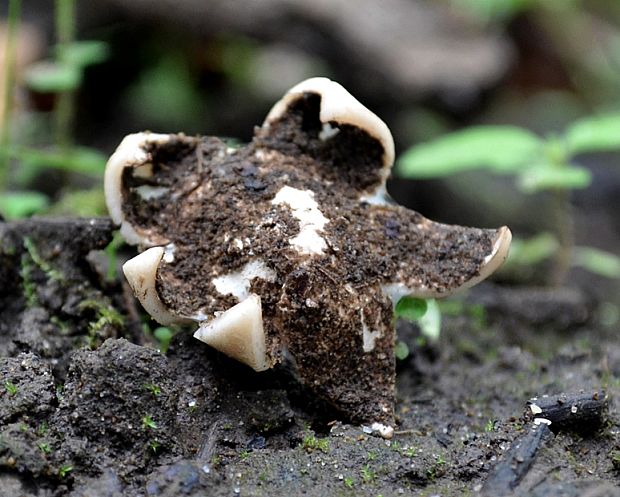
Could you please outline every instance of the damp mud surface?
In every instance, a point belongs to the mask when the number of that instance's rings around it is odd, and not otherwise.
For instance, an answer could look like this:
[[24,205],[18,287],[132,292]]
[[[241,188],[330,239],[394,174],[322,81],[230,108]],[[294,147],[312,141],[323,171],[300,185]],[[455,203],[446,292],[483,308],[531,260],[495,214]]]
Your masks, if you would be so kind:
[[548,290],[482,285],[450,304],[438,344],[423,343],[415,326],[400,321],[397,326],[398,340],[407,344],[411,353],[396,362],[396,433],[390,442],[370,434],[362,427],[344,422],[340,413],[300,386],[283,367],[260,374],[215,352],[183,331],[175,335],[165,354],[161,352],[125,284],[109,276],[104,248],[111,239],[113,226],[107,219],[35,219],[17,223],[0,223],[0,495],[9,497],[234,496],[315,496],[484,495],[484,484],[532,424],[527,402],[531,397],[605,390],[610,402],[600,424],[552,432],[539,448],[530,468],[506,494],[528,496],[620,496],[620,422],[617,397],[620,392],[620,347],[615,326],[605,326],[596,319],[597,303],[577,289]]

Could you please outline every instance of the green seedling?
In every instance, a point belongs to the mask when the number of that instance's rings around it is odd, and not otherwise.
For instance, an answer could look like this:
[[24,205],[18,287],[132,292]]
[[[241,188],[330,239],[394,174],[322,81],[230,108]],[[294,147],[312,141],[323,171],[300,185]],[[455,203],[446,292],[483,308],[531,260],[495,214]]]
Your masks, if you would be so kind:
[[155,430],[157,429],[157,425],[154,420],[153,420],[151,415],[145,415],[142,419],[142,425],[145,430],[152,429],[150,430]]
[[144,387],[147,390],[154,396],[156,397],[160,395],[161,393],[161,388],[158,386],[154,384],[145,384]]
[[369,466],[367,464],[366,466],[362,468],[360,472],[364,483],[371,483],[375,480],[377,476],[375,472],[371,470]]
[[18,393],[18,389],[16,385],[14,384],[9,380],[6,380],[4,384],[6,390],[9,396],[14,396]]
[[58,474],[60,478],[65,478],[72,470],[73,472],[73,466],[69,464],[64,464],[66,465],[62,465],[59,469]]
[[555,264],[552,282],[560,285],[571,265],[579,265],[588,270],[610,277],[617,277],[620,272],[620,257],[599,251],[574,250],[574,238],[570,196],[572,190],[587,188],[591,182],[590,170],[576,164],[575,160],[580,154],[620,150],[620,113],[603,116],[585,118],[573,123],[559,136],[540,137],[527,130],[512,126],[477,126],[443,136],[433,141],[417,145],[409,149],[399,160],[398,170],[401,175],[408,178],[441,178],[467,171],[484,169],[493,173],[514,176],[518,189],[525,194],[530,194],[545,191],[552,193],[558,247],[554,250]]
[[345,485],[347,488],[352,489],[354,486],[354,482],[353,478],[349,477],[345,477],[343,481]]
[[[422,299],[408,296],[404,296],[398,301],[395,307],[395,316],[413,322],[417,323],[423,336],[432,342],[436,341],[439,337],[441,328],[441,312],[438,304],[435,299]],[[401,349],[395,352],[404,355],[404,349],[401,345]]]
[[63,277],[61,272],[53,268],[39,253],[35,243],[30,237],[24,237],[23,241],[23,245],[31,259],[38,268],[45,273],[45,274],[49,279],[57,281],[62,281]]
[[175,335],[174,331],[167,327],[158,327],[153,331],[153,335],[157,340],[159,344],[159,349],[162,353],[166,353],[168,349],[173,336]]
[[39,442],[37,445],[38,447],[43,453],[48,454],[52,452],[52,449],[50,445],[46,442]]
[[320,439],[309,433],[307,433],[304,437],[302,442],[302,446],[306,451],[310,453],[318,450],[324,453],[329,453],[329,442],[326,438]]
[[149,448],[153,453],[157,453],[161,446],[160,441],[159,443],[156,439],[149,442]]

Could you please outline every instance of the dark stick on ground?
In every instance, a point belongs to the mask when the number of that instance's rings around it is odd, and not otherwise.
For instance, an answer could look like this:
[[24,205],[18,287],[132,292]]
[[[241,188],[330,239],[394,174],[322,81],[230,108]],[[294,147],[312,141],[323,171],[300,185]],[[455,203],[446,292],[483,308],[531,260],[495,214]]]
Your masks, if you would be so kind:
[[542,423],[540,424],[532,424],[527,430],[525,434],[515,441],[507,454],[493,469],[483,485],[481,493],[482,496],[500,496],[510,494],[528,472],[536,456],[538,450],[547,436],[551,433],[546,424]]
[[528,400],[527,418],[544,418],[551,421],[551,430],[555,432],[562,430],[568,430],[582,432],[588,432],[593,431],[600,427],[604,419],[608,404],[608,397],[604,391],[591,391],[574,394],[563,394],[552,396],[544,396]]

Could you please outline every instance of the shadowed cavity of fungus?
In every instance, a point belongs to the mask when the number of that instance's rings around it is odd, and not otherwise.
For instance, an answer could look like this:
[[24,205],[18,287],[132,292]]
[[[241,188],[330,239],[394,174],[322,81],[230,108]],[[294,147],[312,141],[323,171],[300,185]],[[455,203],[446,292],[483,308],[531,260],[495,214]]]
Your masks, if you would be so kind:
[[109,161],[106,171],[106,197],[111,215],[128,241],[149,249],[128,262],[124,272],[147,311],[162,324],[193,321],[199,325],[195,337],[260,371],[287,360],[300,381],[332,403],[349,421],[374,424],[385,437],[392,434],[395,379],[393,307],[401,296],[442,297],[472,285],[491,274],[505,259],[510,241],[509,229],[487,230],[437,224],[417,213],[384,201],[385,185],[394,157],[393,141],[387,126],[338,84],[323,78],[312,78],[294,87],[276,104],[249,144],[234,150],[218,139],[144,133],[127,136]]

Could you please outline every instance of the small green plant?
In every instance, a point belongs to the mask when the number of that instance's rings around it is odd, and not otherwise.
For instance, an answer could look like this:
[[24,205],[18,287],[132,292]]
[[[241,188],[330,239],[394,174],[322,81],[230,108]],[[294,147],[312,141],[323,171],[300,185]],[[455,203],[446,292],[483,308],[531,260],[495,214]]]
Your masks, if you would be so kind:
[[36,434],[40,436],[43,436],[47,434],[49,430],[49,426],[48,426],[47,422],[43,422],[37,427],[36,432]]
[[95,319],[90,321],[88,325],[88,344],[91,348],[95,348],[99,342],[108,337],[108,328],[121,329],[125,323],[123,316],[113,307],[105,301],[100,301],[92,299],[88,299],[81,302],[79,306],[80,311],[88,309],[95,311]]
[[401,454],[407,457],[411,458],[415,457],[416,453],[416,448],[414,447],[408,447],[402,450]]
[[65,478],[72,470],[73,472],[73,466],[69,464],[63,464],[59,469],[58,474],[60,478]]
[[495,429],[495,422],[493,419],[489,419],[486,424],[484,428],[484,431],[487,432],[493,432]]
[[170,346],[170,343],[175,333],[174,331],[167,327],[158,327],[153,331],[153,335],[158,342],[160,351],[165,354]]
[[43,453],[48,454],[52,452],[51,446],[46,442],[39,442],[37,445],[38,447]]
[[62,281],[63,277],[61,272],[53,268],[39,253],[35,243],[30,237],[24,237],[23,241],[23,245],[31,259],[38,268],[42,270],[49,279],[57,281]]
[[398,169],[401,175],[408,178],[440,178],[475,169],[485,169],[494,173],[515,176],[518,189],[527,194],[545,191],[552,193],[558,247],[554,254],[555,260],[552,282],[557,285],[562,282],[571,264],[579,265],[588,270],[611,277],[620,276],[620,259],[613,255],[589,248],[575,250],[570,195],[571,190],[587,188],[591,182],[591,174],[589,170],[576,164],[574,158],[584,153],[620,150],[620,113],[582,119],[569,126],[560,136],[554,135],[542,138],[524,129],[512,126],[477,126],[449,134],[430,142],[417,145],[409,149],[399,160]]
[[250,451],[248,450],[243,450],[239,455],[242,461],[247,459],[250,455]]
[[620,450],[615,450],[610,453],[610,456],[612,464],[613,469],[617,472],[620,472]]
[[350,489],[352,489],[354,486],[354,481],[352,477],[344,477],[343,481],[345,486]]
[[18,389],[16,385],[14,384],[9,380],[6,380],[4,384],[6,390],[9,396],[14,396],[18,393]]
[[152,452],[156,454],[161,447],[161,443],[156,439],[149,441],[149,448]]
[[307,452],[320,451],[324,453],[329,453],[329,440],[325,438],[321,439],[317,438],[312,433],[307,433],[304,437],[302,442],[302,446]]
[[[423,299],[407,296],[403,296],[397,303],[395,307],[395,316],[413,322],[417,323],[423,336],[432,341],[436,341],[439,336],[441,328],[441,314],[438,303],[435,299]],[[396,354],[404,355],[404,349],[402,345],[400,350],[395,350]]]
[[377,477],[376,473],[372,470],[370,468],[367,464],[360,471],[363,482],[369,484],[367,483],[372,483],[376,478]]
[[144,387],[147,391],[149,391],[152,395],[156,397],[160,395],[161,393],[161,388],[158,386],[154,384],[145,384]]
[[145,415],[142,419],[142,425],[145,430],[155,430],[157,429],[157,425],[153,419],[151,415]]
[[16,82],[15,76],[16,40],[21,14],[21,0],[9,0],[8,19],[8,40],[5,59],[3,107],[4,111],[0,119],[0,202],[0,210],[8,219],[24,217],[45,210],[49,204],[49,198],[40,192],[32,191],[8,191],[11,160],[15,159],[20,162],[19,174],[22,179],[18,184],[26,184],[41,168],[53,168],[83,173],[100,179],[105,165],[105,157],[97,151],[72,145],[72,125],[75,112],[74,95],[82,82],[84,69],[90,65],[99,63],[107,58],[108,48],[104,43],[96,41],[75,42],[75,0],[55,0],[56,33],[58,44],[54,49],[54,58],[32,65],[25,75],[25,83],[32,90],[43,93],[55,94],[55,136],[53,148],[44,150],[18,144],[12,135],[14,93]]

